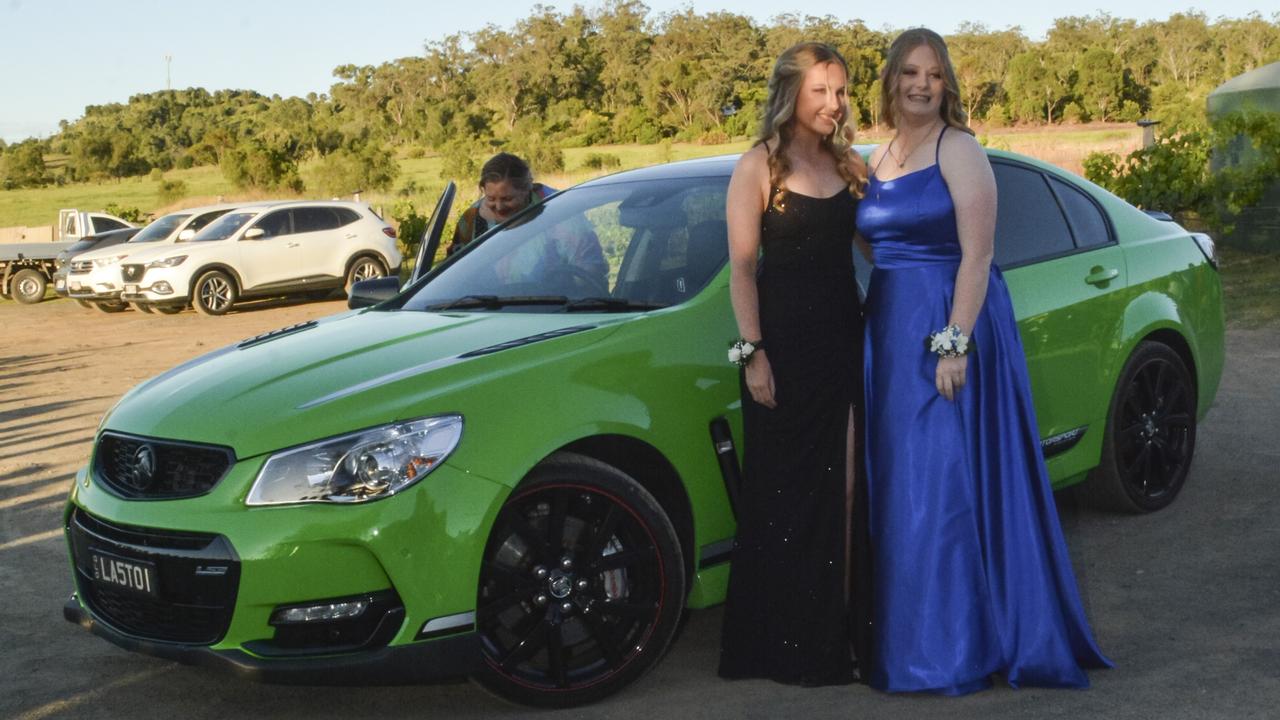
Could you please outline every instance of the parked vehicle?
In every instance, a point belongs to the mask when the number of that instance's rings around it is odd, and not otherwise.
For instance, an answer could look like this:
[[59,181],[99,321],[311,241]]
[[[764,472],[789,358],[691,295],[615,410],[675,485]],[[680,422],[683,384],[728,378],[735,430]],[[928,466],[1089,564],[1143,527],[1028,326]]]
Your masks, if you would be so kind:
[[0,243],[0,296],[14,299],[23,304],[38,303],[44,299],[47,289],[58,269],[58,257],[84,237],[132,227],[127,221],[108,214],[65,209],[60,211],[55,242]]
[[[53,276],[54,292],[61,297],[69,297],[66,284],[67,277],[70,272],[70,262],[78,256],[92,250],[113,246],[126,242],[139,232],[141,228],[132,227],[123,229],[113,230],[85,237],[73,243],[58,254],[55,260],[55,271]],[[81,306],[89,307],[88,302],[80,301]]]
[[[228,212],[243,205],[220,204],[173,212],[156,219],[139,232],[125,245],[116,245],[82,254],[71,263],[67,279],[68,294],[74,299],[104,312],[112,313],[127,310],[130,305],[120,299],[123,286],[121,278],[121,262],[144,248],[163,246],[192,239],[198,231]],[[166,312],[179,312],[181,306],[164,306],[159,309]],[[134,305],[139,309],[149,312],[152,306],[144,303]],[[265,206],[265,203],[249,203],[248,207]]]
[[[591,180],[527,209],[396,293],[391,277],[356,287],[352,307],[395,294],[374,307],[268,332],[185,364],[132,389],[103,419],[89,464],[76,475],[65,517],[75,589],[64,616],[127,649],[278,682],[375,683],[469,674],[496,694],[530,705],[563,706],[595,701],[633,682],[664,655],[684,610],[723,601],[734,539],[741,409],[737,370],[725,359],[729,340],[737,334],[729,300],[724,203],[734,157],[675,163]],[[1157,510],[1175,499],[1193,458],[1197,427],[1216,394],[1224,359],[1222,292],[1211,240],[1154,218],[1078,177],[1025,157],[989,150],[1000,194],[996,246],[1017,310],[1050,477],[1057,488],[1082,482],[1108,505],[1138,512]],[[429,225],[424,268],[450,208],[444,201]]]
[[242,208],[224,215],[184,243],[141,250],[121,264],[122,301],[149,305],[161,311],[184,307],[189,303],[204,314],[222,315],[244,298],[296,294],[325,294],[364,279],[384,276],[401,262],[394,230],[364,203],[303,201]]

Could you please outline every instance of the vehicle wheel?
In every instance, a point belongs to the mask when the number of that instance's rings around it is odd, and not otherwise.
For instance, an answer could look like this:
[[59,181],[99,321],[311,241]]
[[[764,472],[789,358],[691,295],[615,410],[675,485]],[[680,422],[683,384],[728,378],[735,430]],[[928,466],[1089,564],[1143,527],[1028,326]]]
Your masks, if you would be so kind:
[[20,303],[31,304],[41,302],[44,298],[47,287],[47,278],[36,269],[26,268],[15,273],[11,282],[10,290],[14,299]]
[[560,453],[537,467],[513,493],[497,516],[486,547],[478,591],[476,625],[486,662],[474,678],[487,689],[506,700],[541,707],[568,707],[598,701],[634,681],[662,657],[679,625],[686,589],[682,555],[674,527],[654,497],[626,474],[606,464],[572,453]]
[[155,306],[150,306],[153,310],[161,314],[168,315],[173,315],[181,313],[185,308],[180,305],[153,305]]
[[80,299],[74,299],[75,303],[82,308],[87,309],[91,309],[94,307],[94,303],[86,300]]
[[387,276],[387,270],[381,261],[368,255],[359,257],[351,263],[344,286],[345,292],[349,295],[353,284],[360,281]]
[[143,303],[130,303],[131,307],[135,310],[140,312],[149,314],[153,311],[153,307],[151,305]]
[[117,301],[111,302],[90,301],[93,307],[97,310],[104,313],[111,314],[122,312],[130,308],[127,303]]
[[234,304],[238,294],[234,280],[224,272],[216,270],[201,275],[194,285],[192,296],[192,304],[199,313],[216,316],[224,315]]
[[1154,512],[1171,504],[1183,486],[1193,458],[1196,434],[1196,394],[1193,379],[1181,357],[1166,345],[1156,342],[1144,342],[1137,347],[1122,370],[1110,407],[1103,444],[1101,462],[1086,484],[1086,492],[1097,505],[1109,509],[1135,513]]

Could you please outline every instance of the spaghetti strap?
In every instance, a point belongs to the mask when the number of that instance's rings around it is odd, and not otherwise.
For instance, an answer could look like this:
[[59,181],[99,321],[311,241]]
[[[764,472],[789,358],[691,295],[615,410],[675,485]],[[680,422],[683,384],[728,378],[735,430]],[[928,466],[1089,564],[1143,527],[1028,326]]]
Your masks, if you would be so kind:
[[940,150],[940,146],[942,138],[948,126],[945,123],[939,133],[935,149],[935,165],[939,164]]

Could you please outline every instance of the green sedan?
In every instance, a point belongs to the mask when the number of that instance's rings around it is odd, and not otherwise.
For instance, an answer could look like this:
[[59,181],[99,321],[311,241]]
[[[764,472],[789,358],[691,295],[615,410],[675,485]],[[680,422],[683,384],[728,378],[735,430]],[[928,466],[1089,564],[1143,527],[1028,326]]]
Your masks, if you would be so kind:
[[[725,354],[736,331],[728,296],[724,202],[733,156],[630,171],[584,183],[531,208],[427,272],[425,261],[403,292],[385,280],[358,289],[351,305],[378,304],[251,338],[173,369],[131,390],[103,419],[89,463],[79,472],[64,515],[74,590],[65,617],[124,648],[272,682],[384,684],[470,676],[504,698],[531,705],[566,706],[595,701],[627,685],[659,661],[687,609],[717,605],[724,597],[734,537],[740,430],[739,376]],[[996,248],[1017,308],[1048,465],[1056,488],[1079,483],[1103,504],[1126,511],[1155,511],[1174,500],[1192,463],[1197,424],[1212,403],[1224,362],[1221,287],[1211,240],[1141,211],[1073,175],[1024,157],[991,151],[1000,195]],[[449,191],[429,225],[423,258],[433,256],[453,193]]]

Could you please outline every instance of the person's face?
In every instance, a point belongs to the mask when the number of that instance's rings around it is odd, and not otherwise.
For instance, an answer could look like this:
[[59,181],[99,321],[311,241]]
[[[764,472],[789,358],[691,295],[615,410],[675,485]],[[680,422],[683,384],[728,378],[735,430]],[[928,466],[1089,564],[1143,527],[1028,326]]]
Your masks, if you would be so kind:
[[910,51],[906,57],[897,80],[897,109],[903,116],[921,119],[930,119],[939,117],[944,90],[943,69],[937,55],[929,44],[920,44]]
[[485,208],[499,221],[504,221],[515,213],[528,205],[530,194],[530,190],[518,190],[509,179],[495,182],[489,182],[482,185],[483,201]]
[[794,117],[797,125],[819,136],[830,136],[843,118],[843,108],[847,100],[847,76],[841,65],[835,61],[812,66],[805,74],[796,102]]

